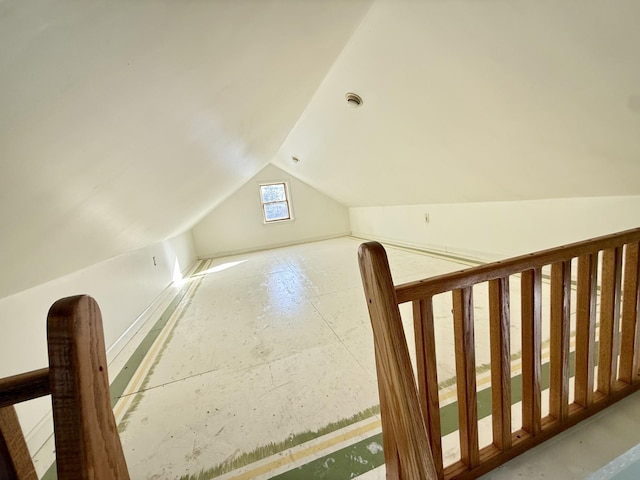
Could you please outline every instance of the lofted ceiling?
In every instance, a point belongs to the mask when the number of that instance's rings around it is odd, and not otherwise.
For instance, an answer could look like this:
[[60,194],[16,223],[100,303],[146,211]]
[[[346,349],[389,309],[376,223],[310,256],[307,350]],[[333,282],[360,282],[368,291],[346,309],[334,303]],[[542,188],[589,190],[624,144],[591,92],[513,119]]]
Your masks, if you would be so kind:
[[[208,0],[105,2],[0,0],[0,266],[0,297],[187,230],[270,161],[347,206],[390,205],[640,194],[640,3],[636,0],[375,0]],[[347,107],[344,95],[350,90],[361,95],[365,103],[358,109]]]
[[370,1],[211,0],[86,2],[53,0],[0,0],[0,297],[182,232],[266,165],[272,159],[338,55],[370,6]]
[[[636,0],[561,0],[395,1],[375,1],[362,24],[345,47],[280,150],[274,163],[348,206],[394,205],[515,200],[640,194],[640,3]],[[362,96],[364,103],[359,109],[348,108],[344,95],[350,90]],[[290,162],[294,154],[300,162]]]

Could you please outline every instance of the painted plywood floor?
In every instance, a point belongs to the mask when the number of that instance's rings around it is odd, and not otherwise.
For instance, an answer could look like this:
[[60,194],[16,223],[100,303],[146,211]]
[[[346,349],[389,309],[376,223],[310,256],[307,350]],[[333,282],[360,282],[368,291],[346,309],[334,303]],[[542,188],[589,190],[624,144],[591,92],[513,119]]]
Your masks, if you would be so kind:
[[[186,279],[188,290],[165,329],[167,334],[137,382],[124,396],[125,402],[115,410],[121,419],[121,436],[133,478],[210,478],[286,449],[291,460],[291,446],[311,450],[310,454],[327,450],[322,444],[314,450],[312,446],[337,436],[331,448],[350,442],[380,430],[376,411],[378,400],[372,339],[357,263],[358,240],[345,238],[202,262],[199,272]],[[463,268],[461,263],[396,249],[389,250],[395,281],[403,281]],[[298,465],[288,461],[268,471],[264,469],[248,474],[268,478]],[[381,458],[378,445],[369,448]]]
[[[128,464],[133,479],[305,479],[310,478],[375,480],[384,478],[372,337],[357,264],[357,249],[361,241],[353,238],[344,238],[224,258],[203,260],[176,290],[176,295],[136,335],[117,361],[127,364],[112,382],[112,394]],[[591,421],[490,474],[486,478],[585,478],[639,442],[640,424],[631,422],[640,410],[632,400],[605,414],[614,422]],[[435,310],[439,376],[446,464],[458,459],[453,333],[450,325],[451,303],[447,298],[434,299]],[[481,445],[491,442],[490,409],[490,389],[490,380],[486,366],[488,362],[488,307],[486,287],[474,287],[478,382]],[[387,246],[395,284],[469,267],[469,261]],[[512,297],[512,333],[513,373],[518,375],[520,326],[518,296]],[[409,306],[401,307],[407,338],[413,337]],[[520,428],[519,404],[514,404],[513,430]],[[639,427],[622,433],[615,429],[624,422]],[[597,448],[598,438],[608,438],[607,445]],[[615,442],[606,434],[616,430]],[[582,448],[584,459],[576,454]]]

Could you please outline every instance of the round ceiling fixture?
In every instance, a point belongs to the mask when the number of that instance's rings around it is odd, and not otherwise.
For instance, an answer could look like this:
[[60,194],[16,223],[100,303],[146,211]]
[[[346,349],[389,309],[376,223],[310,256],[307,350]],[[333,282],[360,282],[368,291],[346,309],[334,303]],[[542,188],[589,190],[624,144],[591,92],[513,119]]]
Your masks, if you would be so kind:
[[358,95],[352,92],[348,92],[345,96],[348,105],[353,108],[357,108],[361,106],[363,102],[362,98]]
[[292,156],[291,158],[292,162],[297,163],[299,162],[299,158],[295,156]]

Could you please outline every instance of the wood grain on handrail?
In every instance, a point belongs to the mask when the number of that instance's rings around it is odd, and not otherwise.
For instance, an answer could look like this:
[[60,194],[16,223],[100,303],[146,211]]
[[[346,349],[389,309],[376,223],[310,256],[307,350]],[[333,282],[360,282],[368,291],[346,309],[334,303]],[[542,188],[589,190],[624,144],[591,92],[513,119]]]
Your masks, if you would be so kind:
[[[401,479],[401,474],[400,459],[394,431],[392,425],[391,411],[388,405],[387,395],[389,391],[394,386],[388,384],[385,378],[379,378],[378,383],[378,387],[380,403],[380,409],[381,423],[386,432],[383,436],[383,450],[385,458],[385,465],[388,479]],[[380,362],[379,358],[380,354],[376,349],[375,355],[376,365],[376,371],[381,371]]]
[[[436,479],[474,479],[628,395],[640,389],[640,228],[623,232],[394,287],[382,245],[374,243],[360,246],[368,255],[360,255],[361,268],[372,323],[383,414],[383,436],[389,434],[394,440],[392,455],[384,458],[392,463],[387,478],[411,480],[425,477],[406,473],[404,455],[425,456],[427,462],[434,464]],[[453,322],[460,459],[444,467],[439,418],[436,347],[434,328],[434,295],[452,294],[453,306],[449,319]],[[474,286],[488,283],[492,443],[479,450],[475,346],[475,328],[474,309],[481,313],[484,307],[474,304]],[[511,412],[512,404],[511,288],[518,289],[515,277],[520,277],[519,293],[520,299],[522,406],[522,429],[512,433]],[[416,378],[421,416],[415,416],[414,387],[408,368],[408,356],[398,305],[412,301],[416,350]],[[542,346],[549,343],[549,414],[542,418]],[[422,416],[425,420],[431,452],[412,441],[400,443],[412,430],[406,423],[410,417],[417,422],[419,436],[424,428]],[[571,355],[575,355],[575,400],[570,404]],[[550,271],[548,290],[542,291],[543,269]],[[575,330],[575,347],[572,351],[571,336]],[[549,337],[542,338],[542,331],[548,331]]]
[[601,250],[616,247],[620,245],[640,241],[640,227],[615,234],[599,237],[594,239],[545,250],[463,270],[456,272],[435,276],[427,279],[405,283],[395,287],[398,303],[404,303],[419,298],[425,298],[446,292],[469,287],[476,284],[534,269],[583,255],[596,253]]
[[60,299],[51,308],[48,315],[47,331],[57,464],[58,477],[65,479],[98,480],[128,480],[129,476],[110,401],[108,375],[101,314],[98,306],[93,298],[85,295]]
[[45,368],[0,379],[0,408],[48,395],[50,394],[49,375],[49,368]]
[[419,400],[413,370],[410,359],[386,254],[383,247],[378,242],[370,242],[361,245],[358,251],[359,264],[373,331],[379,382],[381,390],[381,408],[387,411],[382,415],[383,427],[393,435],[397,451],[389,452],[385,451],[385,459],[393,460],[396,454],[399,460],[399,472],[388,472],[387,478],[405,478],[415,480],[428,480],[438,478],[433,459],[425,422]]

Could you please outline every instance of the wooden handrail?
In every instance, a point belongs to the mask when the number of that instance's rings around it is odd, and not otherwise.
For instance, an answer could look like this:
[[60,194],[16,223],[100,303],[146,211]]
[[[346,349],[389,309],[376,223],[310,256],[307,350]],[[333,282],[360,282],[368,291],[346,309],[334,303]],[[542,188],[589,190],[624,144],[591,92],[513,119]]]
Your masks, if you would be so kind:
[[404,283],[396,287],[396,292],[398,303],[405,303],[417,298],[424,298],[457,289],[467,288],[476,284],[500,278],[563,261],[563,260],[596,253],[600,251],[636,241],[640,238],[640,227],[619,233],[588,240],[495,262],[450,273],[431,277],[427,279]]
[[[383,247],[375,241],[360,246],[359,260],[373,331],[388,479],[474,479],[630,394],[640,389],[640,228],[622,232],[456,272],[394,286]],[[439,417],[438,381],[434,326],[434,296],[450,293],[451,298],[460,445],[460,459],[444,466]],[[485,320],[475,318],[474,286],[488,285],[488,341],[490,354],[492,443],[481,449],[478,444],[478,420],[476,374],[476,324]],[[511,297],[519,294],[521,324],[522,428],[513,433],[511,418]],[[398,306],[411,301],[413,306],[416,358],[416,373],[412,372]],[[549,343],[549,415],[542,418],[541,407],[543,339]],[[409,474],[403,469],[409,455],[412,463],[429,465],[429,473]],[[570,356],[575,356],[575,400],[570,404]],[[543,269],[547,272],[548,298],[542,296]],[[572,307],[575,303],[575,333],[571,330]],[[412,438],[428,439],[422,445]],[[542,331],[549,331],[549,338],[542,338]],[[575,348],[569,340],[575,334]]]
[[129,476],[117,428],[111,407],[106,355],[100,309],[93,298],[85,295],[61,299],[54,303],[48,314],[47,329],[57,468],[59,478],[91,480],[111,479],[116,480],[128,480]]
[[38,370],[0,379],[0,408],[48,395],[51,393],[49,381],[49,368],[43,368]]
[[[367,301],[374,332],[374,342],[376,346],[376,362],[379,375],[379,388],[383,407],[382,421],[393,433],[391,438],[385,438],[385,457],[388,461],[388,467],[395,470],[395,474],[416,480],[436,479],[437,474],[419,401],[411,364],[397,303],[387,292],[393,292],[393,285],[384,248],[375,243],[368,243],[360,246],[358,254],[360,261],[362,280],[365,287]],[[429,452],[426,456],[423,452]]]
[[129,480],[129,475],[111,406],[101,313],[94,298],[84,295],[60,299],[50,309],[47,321],[47,341],[50,367],[6,378],[0,380],[0,478],[15,480],[38,480],[13,404],[50,394],[52,402],[58,478],[78,480]]

